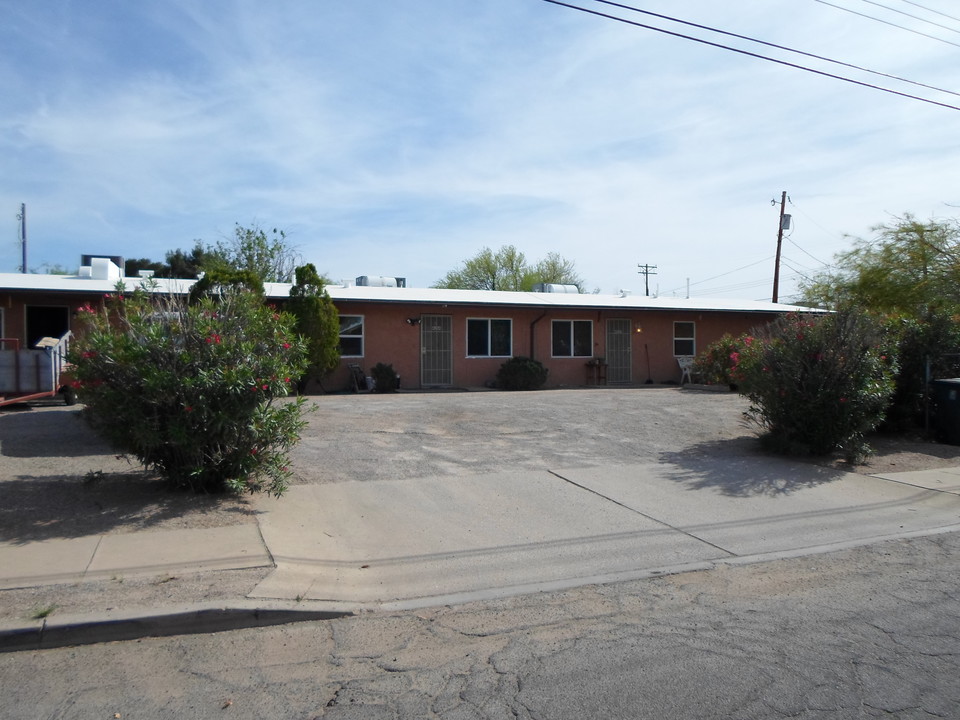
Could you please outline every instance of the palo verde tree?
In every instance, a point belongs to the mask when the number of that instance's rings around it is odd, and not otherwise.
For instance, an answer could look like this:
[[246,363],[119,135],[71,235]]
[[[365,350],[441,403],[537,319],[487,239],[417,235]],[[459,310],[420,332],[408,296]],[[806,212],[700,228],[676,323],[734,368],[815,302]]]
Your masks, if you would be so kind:
[[205,274],[243,272],[256,274],[262,282],[291,282],[300,256],[289,243],[285,232],[274,228],[269,233],[257,224],[247,228],[236,223],[232,239],[218,241],[213,247],[197,240],[192,250],[186,251],[179,249],[168,251],[163,264],[144,258],[127,261],[127,276],[135,276],[138,269],[153,269],[156,277],[193,279]]
[[433,286],[437,288],[512,291],[531,291],[537,283],[554,283],[575,285],[582,290],[583,280],[576,274],[574,262],[562,258],[558,253],[549,253],[545,259],[533,265],[529,264],[524,254],[511,245],[506,245],[495,252],[485,247],[477,255],[464,261],[459,268],[452,270]]
[[219,241],[204,263],[202,269],[206,271],[222,269],[225,264],[229,269],[255,272],[263,282],[291,282],[300,259],[298,253],[289,244],[285,231],[273,228],[269,233],[257,224],[247,228],[236,223],[233,237],[228,241]]
[[873,227],[876,236],[873,240],[856,239],[852,249],[837,255],[834,266],[838,269],[816,276],[801,287],[803,298],[807,304],[833,309],[847,305],[859,306],[873,312],[915,318],[920,318],[943,312],[951,315],[960,312],[960,224],[955,220],[922,222],[907,214],[892,223]]
[[287,308],[295,319],[295,330],[303,339],[306,344],[308,366],[303,382],[312,377],[318,380],[337,367],[340,359],[339,347],[339,317],[332,300],[325,289],[326,279],[319,275],[313,264],[306,264],[295,269],[295,282],[290,291],[290,298]]
[[893,404],[888,412],[886,427],[898,429],[921,422],[927,402],[927,374],[936,377],[956,376],[960,368],[960,288],[960,224],[955,220],[922,222],[908,214],[891,223],[875,227],[876,237],[871,240],[858,239],[852,249],[837,256],[834,270],[817,276],[802,287],[805,304],[837,310],[846,309],[882,317],[897,340],[900,367]]

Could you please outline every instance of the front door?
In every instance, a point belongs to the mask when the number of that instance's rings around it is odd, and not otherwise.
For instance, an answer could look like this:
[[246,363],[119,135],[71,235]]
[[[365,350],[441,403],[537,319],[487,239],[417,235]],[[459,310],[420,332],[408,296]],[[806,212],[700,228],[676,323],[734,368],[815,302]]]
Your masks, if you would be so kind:
[[628,383],[632,381],[631,326],[631,321],[627,319],[607,319],[606,346],[607,378],[608,383]]
[[421,386],[447,386],[452,385],[452,317],[441,315],[422,315],[421,320]]

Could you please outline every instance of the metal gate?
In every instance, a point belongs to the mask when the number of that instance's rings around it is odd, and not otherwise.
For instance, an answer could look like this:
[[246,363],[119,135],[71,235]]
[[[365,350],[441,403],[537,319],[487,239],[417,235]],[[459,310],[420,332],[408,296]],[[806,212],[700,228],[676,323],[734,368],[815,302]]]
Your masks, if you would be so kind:
[[421,385],[426,386],[448,386],[452,384],[452,316],[423,315],[421,319]]
[[630,319],[608,319],[606,333],[606,347],[607,379],[608,383],[628,383],[632,381],[631,324]]

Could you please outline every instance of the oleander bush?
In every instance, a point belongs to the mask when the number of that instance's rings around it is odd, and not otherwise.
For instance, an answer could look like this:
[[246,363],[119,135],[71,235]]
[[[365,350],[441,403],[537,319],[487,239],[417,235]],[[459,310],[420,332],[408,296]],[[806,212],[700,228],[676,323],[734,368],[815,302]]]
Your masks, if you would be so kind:
[[732,377],[751,404],[746,415],[764,430],[763,441],[772,450],[783,454],[824,455],[840,450],[850,462],[860,461],[870,452],[865,437],[882,422],[893,395],[897,368],[895,344],[887,335],[879,322],[861,313],[840,312],[826,315],[790,313],[760,330],[733,355]]
[[221,288],[190,303],[177,297],[153,297],[145,291],[107,296],[101,308],[85,307],[81,312],[83,327],[70,351],[75,366],[75,385],[90,425],[117,448],[163,476],[173,487],[202,492],[266,492],[279,496],[286,488],[289,476],[288,451],[298,440],[303,426],[303,399],[287,399],[292,383],[303,374],[307,364],[304,343],[293,331],[294,318],[265,305],[261,295],[239,286]]
[[696,357],[693,373],[705,383],[729,386],[733,388],[737,387],[737,382],[733,375],[735,365],[734,361],[749,336],[735,338],[728,333],[723,335],[720,339],[711,344]]

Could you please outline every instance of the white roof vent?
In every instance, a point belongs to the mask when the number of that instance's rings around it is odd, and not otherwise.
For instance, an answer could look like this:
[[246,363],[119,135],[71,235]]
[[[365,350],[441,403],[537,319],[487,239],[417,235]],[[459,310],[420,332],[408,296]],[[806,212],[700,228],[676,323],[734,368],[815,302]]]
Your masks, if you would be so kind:
[[406,287],[406,278],[383,276],[358,276],[356,279],[356,286],[375,287]]
[[575,285],[551,283],[537,283],[534,287],[534,292],[549,293],[579,294],[579,288]]
[[96,280],[110,280],[117,281],[121,279],[121,269],[109,259],[95,257],[91,259],[91,277]]

